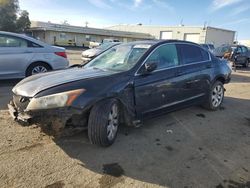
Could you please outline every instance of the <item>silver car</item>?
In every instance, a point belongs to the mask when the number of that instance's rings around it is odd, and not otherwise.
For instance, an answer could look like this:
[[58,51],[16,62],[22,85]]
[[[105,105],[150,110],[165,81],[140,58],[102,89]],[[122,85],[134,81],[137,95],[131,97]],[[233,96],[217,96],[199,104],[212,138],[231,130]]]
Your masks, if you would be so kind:
[[69,63],[67,59],[66,53],[64,48],[51,46],[47,44],[33,38],[24,35],[0,31],[0,79],[22,78],[39,73],[46,72],[52,70],[62,69],[68,67]]
[[83,62],[83,63],[87,63],[88,62],[97,56],[111,48],[117,45],[121,44],[121,42],[106,42],[95,48],[89,49],[82,52],[82,56],[81,58]]

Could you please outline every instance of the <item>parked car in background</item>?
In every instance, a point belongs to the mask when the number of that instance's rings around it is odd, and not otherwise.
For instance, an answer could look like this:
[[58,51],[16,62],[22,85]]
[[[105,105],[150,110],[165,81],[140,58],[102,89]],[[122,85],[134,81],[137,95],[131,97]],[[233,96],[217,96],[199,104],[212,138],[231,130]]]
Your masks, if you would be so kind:
[[103,38],[102,43],[118,42],[121,42],[117,39],[104,39]]
[[234,64],[235,66],[240,65],[244,67],[248,67],[250,63],[250,53],[249,49],[245,46],[241,45],[222,45],[214,50],[214,55],[220,58],[224,58],[234,62]]
[[47,44],[30,37],[24,35],[7,32],[0,31],[0,79],[21,78],[39,73],[46,72],[52,70],[62,69],[68,67],[69,63],[67,59],[66,53],[64,48],[51,46]]
[[94,48],[99,46],[100,45],[102,44],[100,42],[90,41],[89,44],[89,48]]
[[83,51],[81,55],[81,60],[82,58],[83,64],[84,64],[88,62],[97,56],[109,49],[117,45],[122,44],[119,42],[107,42],[109,43],[104,43],[99,46],[98,47]]
[[208,50],[213,53],[213,52],[215,48],[213,44],[200,44],[202,47]]
[[219,109],[223,101],[224,95],[224,84],[230,82],[231,70],[226,60],[217,58],[197,44],[185,41],[171,40],[161,41],[140,41],[121,44],[110,49],[100,55],[81,68],[69,69],[47,73],[40,75],[35,75],[20,82],[13,88],[13,99],[8,106],[10,113],[15,120],[21,121],[27,124],[38,123],[45,125],[56,126],[55,130],[57,131],[62,129],[68,125],[75,127],[88,129],[88,135],[91,143],[103,146],[109,146],[114,142],[117,135],[117,130],[122,123],[133,126],[140,126],[145,118],[150,117],[186,107],[192,105],[202,105],[208,109],[213,110]]
[[102,42],[98,43],[100,42],[95,42],[91,41],[89,44],[89,48],[95,48],[101,45],[101,44],[110,43],[117,42],[121,42],[117,39],[103,39]]

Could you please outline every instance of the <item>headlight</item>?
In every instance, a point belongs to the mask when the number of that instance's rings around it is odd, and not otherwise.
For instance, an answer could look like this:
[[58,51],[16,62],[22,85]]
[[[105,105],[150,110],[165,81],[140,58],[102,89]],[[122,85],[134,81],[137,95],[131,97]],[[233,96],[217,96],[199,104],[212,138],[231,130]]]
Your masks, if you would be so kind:
[[85,92],[85,89],[80,89],[78,90],[74,90],[66,92],[60,93],[55,94],[37,98],[32,98],[29,104],[26,109],[27,111],[31,110],[46,109],[56,108],[61,107],[70,106],[77,97],[84,92]]

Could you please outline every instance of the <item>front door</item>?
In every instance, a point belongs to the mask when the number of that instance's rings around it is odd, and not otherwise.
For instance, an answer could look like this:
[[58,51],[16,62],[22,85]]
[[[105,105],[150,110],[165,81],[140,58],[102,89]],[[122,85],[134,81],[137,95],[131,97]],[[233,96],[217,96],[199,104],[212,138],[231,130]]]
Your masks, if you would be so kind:
[[[179,64],[179,60],[177,52],[176,45],[174,44],[163,44],[155,49],[147,58],[135,77],[134,83],[135,89],[135,96],[136,110],[138,114],[146,114],[156,110],[160,110],[166,107],[179,100],[178,91],[176,87],[176,82],[178,82],[178,78],[176,78],[176,69]],[[141,74],[145,68],[144,64],[151,63],[152,62],[157,63],[157,68],[153,72],[146,74]]]

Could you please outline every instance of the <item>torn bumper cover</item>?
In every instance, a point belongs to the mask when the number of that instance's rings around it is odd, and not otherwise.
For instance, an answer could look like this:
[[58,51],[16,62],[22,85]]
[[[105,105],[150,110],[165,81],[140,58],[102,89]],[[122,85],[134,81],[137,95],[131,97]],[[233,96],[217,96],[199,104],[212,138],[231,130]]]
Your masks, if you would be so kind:
[[12,101],[8,104],[8,106],[9,112],[13,119],[18,122],[22,124],[27,126],[35,123],[40,124],[46,124],[46,125],[50,124],[50,125],[55,123],[56,122],[60,122],[64,127],[68,120],[72,118],[72,116],[82,114],[82,111],[79,109],[77,109],[69,107],[50,109],[43,110],[29,111],[24,111],[18,110],[18,109]]

